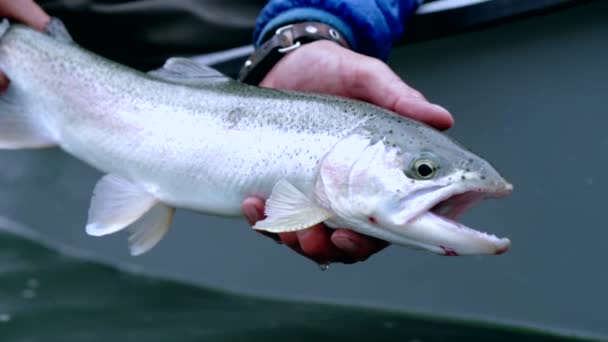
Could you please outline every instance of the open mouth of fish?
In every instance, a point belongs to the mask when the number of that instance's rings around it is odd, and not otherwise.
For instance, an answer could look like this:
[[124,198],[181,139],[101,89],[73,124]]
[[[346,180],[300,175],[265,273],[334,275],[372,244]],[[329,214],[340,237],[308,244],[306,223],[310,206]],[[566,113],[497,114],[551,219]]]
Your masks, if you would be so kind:
[[409,235],[418,241],[423,243],[425,247],[437,253],[449,256],[485,254],[501,254],[507,251],[511,244],[508,238],[499,238],[495,235],[479,231],[466,226],[455,220],[475,204],[485,199],[503,197],[512,192],[512,186],[508,184],[499,190],[474,189],[450,195],[446,198],[441,199],[428,209],[424,211],[408,224]]

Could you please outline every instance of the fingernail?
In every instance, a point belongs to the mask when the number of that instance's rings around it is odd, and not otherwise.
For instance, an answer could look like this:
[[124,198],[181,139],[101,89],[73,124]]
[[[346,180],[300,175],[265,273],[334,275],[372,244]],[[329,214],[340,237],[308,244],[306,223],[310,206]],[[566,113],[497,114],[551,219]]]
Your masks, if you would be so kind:
[[332,240],[334,240],[334,244],[340,249],[351,254],[357,253],[360,248],[360,246],[354,241],[346,237],[336,237]]
[[248,207],[244,208],[244,214],[250,223],[251,224],[253,224],[260,220],[261,220],[261,216],[254,206],[250,206],[252,207]]

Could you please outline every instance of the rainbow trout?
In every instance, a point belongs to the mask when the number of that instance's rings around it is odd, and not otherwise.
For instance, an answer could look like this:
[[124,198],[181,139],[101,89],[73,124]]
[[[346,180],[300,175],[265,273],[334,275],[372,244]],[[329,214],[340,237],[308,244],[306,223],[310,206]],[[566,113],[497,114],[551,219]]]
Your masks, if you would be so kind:
[[161,69],[144,73],[103,58],[78,46],[58,19],[53,19],[44,33],[19,25],[10,25],[5,19],[0,28],[0,69],[12,82],[0,98],[0,148],[14,149],[56,146],[107,174],[95,185],[85,231],[92,236],[101,236],[128,229],[130,250],[133,255],[142,254],[157,244],[168,230],[177,207],[213,215],[242,216],[241,202],[250,195],[266,199],[266,218],[254,225],[255,229],[276,233],[301,230],[321,222],[330,227],[344,227],[394,243],[446,255],[501,254],[509,248],[510,240],[474,230],[455,221],[457,216],[478,200],[510,194],[512,187],[488,162],[463,148],[441,132],[373,105],[340,97],[266,89],[239,83],[206,66],[184,58],[170,58]]

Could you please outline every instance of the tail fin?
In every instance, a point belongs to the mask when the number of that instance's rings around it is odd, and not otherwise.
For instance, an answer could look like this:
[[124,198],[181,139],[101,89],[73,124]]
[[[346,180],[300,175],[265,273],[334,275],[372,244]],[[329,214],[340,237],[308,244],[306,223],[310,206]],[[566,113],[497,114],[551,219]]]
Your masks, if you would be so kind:
[[[45,126],[44,118],[40,115],[33,104],[28,102],[28,96],[17,87],[9,82],[8,87],[3,91],[0,90],[0,149],[12,149],[49,147],[55,145],[54,139],[51,133]],[[0,25],[0,39],[5,35],[10,26],[7,19],[3,19]]]

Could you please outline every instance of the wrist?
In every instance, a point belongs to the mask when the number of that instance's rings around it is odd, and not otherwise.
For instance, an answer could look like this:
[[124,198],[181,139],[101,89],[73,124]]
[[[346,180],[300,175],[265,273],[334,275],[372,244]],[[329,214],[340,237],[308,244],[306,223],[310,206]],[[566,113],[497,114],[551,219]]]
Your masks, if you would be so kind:
[[341,32],[331,26],[324,23],[311,21],[306,21],[287,25],[277,28],[271,36],[261,44],[245,62],[239,73],[238,79],[243,82],[257,85],[280,59],[290,52],[295,50],[305,44],[320,40],[327,40],[332,41],[345,48],[351,48],[348,42]]
[[268,19],[261,16],[258,20],[257,27],[254,33],[254,45],[258,47],[271,38],[277,29],[292,24],[302,22],[316,22],[323,23],[331,27],[340,33],[342,37],[346,40],[350,48],[356,50],[354,35],[351,29],[341,18],[330,13],[322,9],[309,7],[301,7],[299,8],[293,8],[285,10],[274,17]]

